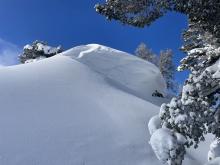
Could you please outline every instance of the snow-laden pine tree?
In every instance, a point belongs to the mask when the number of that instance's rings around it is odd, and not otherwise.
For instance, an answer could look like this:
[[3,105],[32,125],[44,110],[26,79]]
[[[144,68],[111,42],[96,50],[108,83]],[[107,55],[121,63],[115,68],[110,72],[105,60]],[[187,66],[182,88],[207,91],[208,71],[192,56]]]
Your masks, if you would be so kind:
[[[160,115],[162,126],[179,133],[184,136],[187,140],[184,146],[189,147],[193,145],[196,149],[199,142],[205,140],[203,135],[208,132],[213,133],[217,139],[219,135],[217,135],[219,122],[217,124],[215,119],[218,114],[218,110],[219,106],[215,106],[219,98],[216,99],[216,94],[220,93],[219,92],[220,86],[220,80],[214,76],[219,69],[215,66],[218,61],[220,57],[220,48],[218,39],[211,34],[200,27],[198,23],[193,23],[191,20],[187,31],[185,31],[183,35],[184,39],[184,45],[181,49],[188,54],[182,61],[181,59],[181,64],[178,69],[181,71],[187,69],[191,71],[189,77],[185,82],[181,95],[177,98],[172,99],[169,104],[165,104],[161,106]],[[184,155],[182,153],[182,160],[184,159]]]
[[20,56],[19,54],[19,59],[21,63],[27,63],[35,61],[46,58],[50,57],[62,52],[62,50],[61,46],[55,47],[48,46],[46,42],[35,40],[30,46],[29,44],[24,46],[23,51],[23,52]]
[[[219,122],[215,119],[218,114],[219,106],[215,106],[218,104],[219,98],[216,97],[219,92],[220,86],[220,80],[214,76],[218,72],[218,68],[214,66],[218,63],[220,56],[220,47],[218,39],[211,34],[200,27],[198,23],[194,23],[190,21],[189,27],[187,31],[185,31],[183,35],[184,39],[184,45],[181,49],[188,54],[182,61],[181,59],[181,64],[178,69],[181,71],[187,69],[191,71],[189,77],[185,82],[181,95],[177,98],[172,99],[169,104],[165,104],[161,106],[160,115],[162,126],[179,133],[184,136],[187,140],[184,146],[189,147],[193,145],[196,149],[199,142],[205,140],[203,135],[208,132],[213,133],[218,139],[219,126]],[[182,153],[182,155],[182,161],[184,158]]]
[[[190,70],[189,78],[186,80],[181,93],[178,98],[173,98],[169,104],[162,104],[159,116],[161,127],[152,134],[152,142],[159,136],[168,135],[169,143],[160,138],[158,143],[151,143],[157,157],[163,161],[165,160],[169,165],[181,165],[184,158],[185,148],[194,145],[195,149],[197,147],[199,142],[204,140],[204,134],[208,132],[213,133],[217,140],[220,136],[220,113],[219,102],[220,80],[219,70],[220,56],[220,4],[219,0],[188,0],[184,1],[180,0],[133,0],[129,1],[123,0],[107,0],[105,4],[96,6],[96,10],[103,15],[105,15],[109,20],[114,19],[118,20],[125,24],[128,24],[139,27],[144,27],[145,25],[149,25],[168,11],[176,11],[187,15],[189,20],[189,28],[183,33],[184,43],[182,50],[188,54],[181,62],[178,70]],[[185,143],[177,143],[179,138],[180,137],[185,137]],[[157,152],[159,147],[162,152]],[[153,135],[158,134],[158,136]],[[179,136],[174,136],[176,134]]]
[[153,53],[151,49],[147,47],[147,45],[143,43],[139,44],[141,45],[138,45],[137,49],[135,50],[135,54],[136,56],[152,63],[156,65],[157,67],[158,65],[158,60],[157,55]]
[[97,4],[95,7],[97,12],[105,16],[109,20],[115,19],[123,23],[123,24],[127,24],[138,27],[143,27],[149,25],[157,19],[161,17],[169,11],[175,11],[180,13],[185,14],[195,23],[199,23],[202,28],[220,38],[220,11],[219,13],[220,4],[219,0],[106,0],[105,4]]
[[170,91],[174,93],[177,92],[177,84],[174,79],[175,79],[175,76],[176,68],[173,62],[173,53],[171,49],[166,49],[168,50],[164,50],[160,52],[159,63],[159,67],[160,71],[164,78],[166,82],[166,84],[168,91]]

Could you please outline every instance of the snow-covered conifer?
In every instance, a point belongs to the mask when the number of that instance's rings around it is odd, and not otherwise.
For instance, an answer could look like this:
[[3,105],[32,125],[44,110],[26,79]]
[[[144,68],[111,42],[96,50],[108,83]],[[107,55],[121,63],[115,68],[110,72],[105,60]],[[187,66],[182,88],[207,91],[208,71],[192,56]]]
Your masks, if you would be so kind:
[[128,0],[130,1],[124,0],[106,0],[105,4],[97,4],[95,7],[97,12],[105,16],[109,20],[115,19],[123,23],[123,24],[127,24],[138,27],[142,27],[151,25],[155,20],[161,17],[169,11],[175,11],[187,15],[189,19],[196,23],[199,23],[202,28],[220,38],[220,18],[219,20],[220,14],[220,4],[218,0],[159,0]]
[[162,121],[162,125],[176,132],[180,133],[187,138],[186,146],[189,147],[193,144],[196,149],[199,142],[204,140],[204,135],[208,132],[213,133],[216,137],[220,137],[219,122],[220,113],[218,113],[219,106],[214,106],[218,104],[219,98],[217,95],[219,93],[220,85],[220,79],[215,77],[218,68],[214,66],[219,64],[218,60],[220,57],[219,46],[217,41],[212,35],[205,31],[195,24],[190,24],[188,30],[184,34],[184,39],[185,43],[182,49],[187,53],[187,56],[182,60],[179,69],[180,70],[190,69],[191,73],[189,77],[185,82],[181,95],[177,98],[172,99],[172,101],[168,104],[162,105],[160,115]]
[[180,165],[182,162],[185,152],[186,152],[185,149],[184,145],[186,140],[185,141],[185,137],[180,134],[176,133],[169,129],[165,128],[160,128],[156,130],[155,131],[151,137],[150,142],[149,142],[153,149],[157,157],[161,162],[165,164],[166,163],[169,165]]
[[46,42],[38,41],[39,40],[35,41],[30,45],[29,44],[24,46],[23,51],[23,52],[19,57],[20,62],[23,63],[27,63],[35,61],[46,58],[50,57],[62,52],[62,50],[61,46],[55,47],[48,46]]

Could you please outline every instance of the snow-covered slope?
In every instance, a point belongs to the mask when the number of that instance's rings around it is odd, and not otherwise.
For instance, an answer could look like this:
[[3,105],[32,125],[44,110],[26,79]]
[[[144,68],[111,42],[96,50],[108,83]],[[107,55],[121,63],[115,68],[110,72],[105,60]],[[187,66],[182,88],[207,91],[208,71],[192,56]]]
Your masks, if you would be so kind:
[[[101,46],[97,45],[88,45],[74,48],[62,54],[43,60],[33,63],[4,68],[0,68],[0,106],[0,164],[3,165],[144,165],[148,164],[155,165],[161,165],[152,151],[148,142],[149,138],[149,134],[147,130],[147,124],[150,117],[158,113],[159,107],[155,105],[162,101],[153,100],[151,96],[151,92],[156,89],[164,91],[164,84],[158,70],[155,66],[122,52]],[[188,164],[193,162],[187,158]],[[195,165],[197,161],[193,161]],[[151,100],[154,104],[150,103]]]
[[127,53],[120,51],[107,47],[95,44],[91,44],[87,45],[75,47],[63,53],[63,55],[69,56],[78,61],[84,64],[94,71],[100,74],[108,80],[111,84],[136,96],[149,101],[156,104],[160,104],[161,100],[158,98],[152,97],[152,93],[156,90],[164,94],[165,87],[165,83],[158,68],[154,65],[146,61],[142,60]]

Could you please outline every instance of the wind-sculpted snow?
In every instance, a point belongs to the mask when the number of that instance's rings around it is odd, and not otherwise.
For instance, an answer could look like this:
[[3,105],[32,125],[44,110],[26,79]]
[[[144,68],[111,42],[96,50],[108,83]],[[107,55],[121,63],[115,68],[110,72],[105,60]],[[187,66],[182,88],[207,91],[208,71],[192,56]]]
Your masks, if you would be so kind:
[[150,63],[133,56],[127,53],[110,48],[103,46],[95,44],[89,44],[91,45],[79,46],[74,48],[67,51],[62,54],[68,56],[69,56],[78,61],[88,66],[88,67],[102,75],[110,81],[108,82],[114,83],[118,88],[123,89],[132,94],[159,105],[165,100],[163,99],[153,98],[151,94],[157,90],[163,94],[165,90],[165,83],[159,70],[156,66]]
[[[113,50],[109,48],[100,47],[91,51],[92,45],[74,48],[60,55],[54,56],[50,58],[35,62],[11,67],[0,68],[0,106],[0,165],[145,165],[150,163],[152,165],[161,165],[157,159],[148,143],[150,136],[147,130],[147,124],[150,118],[158,113],[159,107],[147,101],[148,97],[153,89],[157,87],[163,90],[163,82],[159,77],[158,70],[155,66],[121,52]],[[146,100],[141,99],[127,89],[131,89],[140,95],[146,92]],[[187,165],[197,163],[197,161],[187,157],[186,159]],[[93,53],[89,55],[88,52]]]

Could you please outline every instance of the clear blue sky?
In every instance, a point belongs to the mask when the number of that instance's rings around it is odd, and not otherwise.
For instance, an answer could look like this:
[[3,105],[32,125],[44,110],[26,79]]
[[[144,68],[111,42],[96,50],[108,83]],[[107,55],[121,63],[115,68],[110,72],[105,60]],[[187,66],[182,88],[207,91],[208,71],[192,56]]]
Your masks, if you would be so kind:
[[[181,33],[187,26],[186,16],[174,13],[169,13],[164,17],[155,22],[152,26],[140,29],[122,25],[120,23],[113,21],[110,22],[105,20],[105,18],[97,14],[94,9],[94,5],[98,2],[103,2],[106,0],[0,0],[0,18],[1,22],[0,31],[0,38],[10,42],[20,47],[37,39],[46,41],[51,45],[62,45],[65,49],[82,44],[95,43],[104,45],[128,52],[133,53],[135,49],[140,42],[144,42],[153,49],[155,53],[159,53],[160,50],[170,48],[174,50],[175,54],[175,59],[176,65],[184,55],[179,50],[181,43]],[[186,74],[178,74],[177,78],[180,82],[185,78]]]

